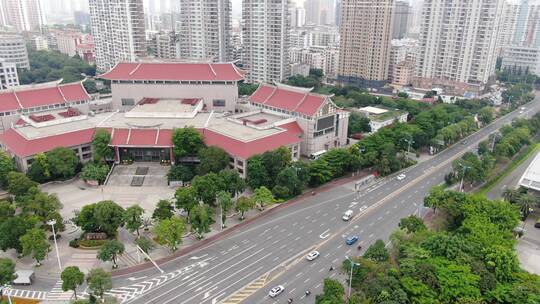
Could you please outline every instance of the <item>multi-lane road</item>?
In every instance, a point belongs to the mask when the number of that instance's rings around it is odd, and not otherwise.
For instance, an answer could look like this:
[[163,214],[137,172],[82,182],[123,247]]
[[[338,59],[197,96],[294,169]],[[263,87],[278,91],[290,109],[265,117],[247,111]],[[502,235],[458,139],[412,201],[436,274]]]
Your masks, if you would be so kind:
[[[114,287],[113,293],[121,297],[126,303],[158,303],[162,304],[215,303],[243,300],[243,303],[286,303],[289,297],[296,303],[314,303],[315,294],[322,292],[322,280],[327,277],[344,278],[338,271],[329,271],[330,266],[339,266],[346,257],[361,254],[355,245],[349,246],[344,243],[345,236],[358,235],[364,249],[377,239],[387,240],[392,231],[396,229],[399,219],[421,210],[423,199],[430,188],[443,182],[445,174],[450,171],[452,161],[467,151],[476,150],[476,144],[493,132],[516,117],[531,116],[540,109],[539,97],[526,106],[524,113],[513,112],[467,138],[466,143],[459,143],[423,162],[404,171],[407,177],[401,181],[393,177],[384,178],[358,192],[350,185],[343,185],[288,206],[261,218],[240,230],[190,254],[162,265],[163,275],[154,269],[147,270],[114,278]],[[268,297],[268,290],[275,285],[284,285],[285,291],[274,299]],[[304,258],[305,254],[316,249],[322,254],[311,263]],[[350,221],[346,222],[341,219],[343,212],[351,208],[356,216]],[[306,297],[304,292],[309,289],[313,295]]]

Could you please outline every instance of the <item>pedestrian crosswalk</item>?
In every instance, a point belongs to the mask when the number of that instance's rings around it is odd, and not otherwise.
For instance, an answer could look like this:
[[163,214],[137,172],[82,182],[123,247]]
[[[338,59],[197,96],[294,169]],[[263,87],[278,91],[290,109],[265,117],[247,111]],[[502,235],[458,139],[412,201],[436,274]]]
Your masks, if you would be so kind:
[[[125,303],[142,295],[154,288],[161,285],[170,280],[178,277],[183,276],[182,280],[186,280],[196,275],[200,269],[207,266],[209,261],[214,258],[209,259],[205,259],[168,273],[163,274],[153,278],[126,286],[111,289],[106,295],[116,297],[120,303]],[[62,282],[60,279],[49,292],[43,291],[37,291],[17,289],[6,289],[5,294],[15,297],[39,300],[44,304],[53,304],[68,303],[75,298],[72,291],[64,292],[62,289]],[[81,292],[77,294],[78,298],[88,298],[88,292]],[[131,256],[127,258],[131,259],[136,262]]]
[[46,296],[47,292],[45,291],[37,291],[29,290],[13,289],[9,288],[4,291],[4,292],[7,296],[8,294],[13,297],[27,298],[29,299],[44,300]]
[[62,289],[62,282],[60,279],[54,286],[51,290],[52,291],[48,292],[45,298],[46,301],[54,301],[56,302],[65,301],[67,302],[73,298],[73,293],[72,291],[64,292]]
[[182,275],[185,276],[183,279],[187,279],[197,273],[199,268],[205,267],[209,263],[205,260],[203,260],[198,262],[179,269],[175,271],[163,274],[154,278],[150,279],[126,286],[122,287],[114,288],[105,294],[116,297],[120,302],[120,303],[124,303],[128,301],[136,298],[140,296],[154,288],[161,285],[170,280]]
[[128,266],[134,266],[139,264],[139,262],[130,254],[126,252],[123,254],[118,256],[118,260],[123,262],[124,263]]

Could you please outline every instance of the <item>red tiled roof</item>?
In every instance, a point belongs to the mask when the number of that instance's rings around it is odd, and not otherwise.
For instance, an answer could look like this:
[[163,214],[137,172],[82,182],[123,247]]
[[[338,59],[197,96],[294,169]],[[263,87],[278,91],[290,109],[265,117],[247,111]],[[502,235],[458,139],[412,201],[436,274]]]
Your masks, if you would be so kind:
[[17,99],[13,93],[0,93],[0,111],[4,112],[9,111],[20,109],[19,103],[18,103]]
[[294,134],[299,135],[303,134],[303,131],[296,121],[288,123],[281,125],[278,126],[278,127],[286,129]]
[[88,100],[91,98],[90,97],[84,88],[82,84],[83,83],[72,83],[70,84],[60,85],[59,88],[62,93],[64,97],[67,101],[77,101]]
[[[288,130],[286,131],[248,142],[244,142],[237,140],[207,129],[199,130],[203,135],[205,143],[210,146],[217,146],[223,149],[231,155],[246,159],[256,154],[258,154],[284,146],[300,142],[299,136],[302,132],[296,122],[280,126]],[[158,138],[156,142],[156,137],[157,129],[131,129],[131,133],[128,140],[129,129],[115,129],[111,142],[111,146],[139,146],[172,147],[172,136],[173,130],[165,129],[160,129]]]
[[248,142],[244,142],[234,139],[213,131],[204,128],[203,133],[205,143],[209,146],[217,146],[221,148],[231,155],[245,159],[257,154],[276,149],[282,146],[285,146],[297,143],[301,141],[301,140],[296,133],[287,131],[275,134],[259,139]]
[[9,151],[20,157],[25,157],[34,155],[38,153],[46,152],[58,147],[72,147],[91,142],[94,133],[94,129],[88,129],[65,133],[52,136],[34,139],[30,140],[25,138],[14,129],[9,129],[4,133],[0,135],[0,140],[6,148]]
[[[171,139],[172,135],[172,130],[166,130],[160,129],[158,134],[158,129],[114,129],[114,133],[113,133],[110,145],[113,146],[122,146],[153,147],[172,147],[172,143]],[[113,132],[111,129],[106,130],[110,132]]]
[[231,63],[179,63],[119,63],[111,70],[98,77],[111,80],[141,80],[196,81],[238,81],[245,78],[238,69]]
[[47,105],[58,104],[68,102],[87,100],[91,98],[90,97],[80,82],[55,86],[40,88],[31,88],[22,90],[8,91],[0,93],[0,111],[10,111]]
[[158,130],[152,129],[131,129],[129,139],[127,145],[134,146],[154,146],[156,141],[157,131]]
[[326,100],[326,96],[307,92],[305,93],[292,90],[285,88],[280,88],[262,83],[257,90],[249,97],[250,101],[254,103],[263,104],[277,108],[293,112],[296,112],[310,116],[316,115],[317,111]]

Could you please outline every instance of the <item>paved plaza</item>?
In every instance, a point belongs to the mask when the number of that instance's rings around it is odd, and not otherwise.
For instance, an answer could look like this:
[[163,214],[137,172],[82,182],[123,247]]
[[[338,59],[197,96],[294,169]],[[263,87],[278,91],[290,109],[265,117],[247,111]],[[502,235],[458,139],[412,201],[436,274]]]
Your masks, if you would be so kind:
[[[159,187],[167,186],[167,173],[171,166],[164,166],[159,163],[153,162],[138,162],[131,165],[116,165],[113,170],[107,182],[107,186],[128,186]],[[140,180],[140,183],[136,182]]]

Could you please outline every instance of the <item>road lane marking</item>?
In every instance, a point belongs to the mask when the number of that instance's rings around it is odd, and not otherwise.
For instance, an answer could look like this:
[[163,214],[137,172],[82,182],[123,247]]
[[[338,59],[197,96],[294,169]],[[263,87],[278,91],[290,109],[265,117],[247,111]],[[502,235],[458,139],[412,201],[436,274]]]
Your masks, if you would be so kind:
[[[178,277],[163,284],[162,286],[170,285],[172,283],[176,281],[183,281],[181,282],[176,282],[178,287],[184,286],[185,284],[189,282],[188,278],[195,279],[200,275],[201,276],[234,259],[237,260],[238,256],[253,249],[257,247],[256,245],[253,245],[241,251],[237,254],[217,264],[213,267],[207,269],[203,272],[196,275],[191,274],[190,276],[182,278]],[[160,293],[160,295],[155,297],[160,297],[164,295],[168,294],[174,291],[174,289],[170,289]],[[247,258],[254,256],[254,254],[250,254]],[[256,251],[260,253],[261,250]],[[234,265],[237,264],[236,262]]]
[[375,235],[373,234],[371,234],[367,237],[370,238],[371,238]]
[[298,277],[302,275],[302,272],[300,272],[296,274],[295,277]]
[[[409,188],[413,185],[419,182],[424,179],[427,174],[423,174],[418,177],[411,183],[400,188],[395,190],[395,191],[380,201],[376,203],[371,206],[370,210],[374,210],[376,209],[390,199],[394,197],[400,193],[405,189]],[[437,166],[438,167],[433,167],[433,169],[438,168],[442,166],[446,166],[449,162],[458,157],[466,151],[461,151],[451,157],[446,161],[444,161]],[[323,246],[321,245],[327,242],[327,239],[320,244],[318,245]],[[350,196],[350,194],[348,194],[343,196],[343,197]],[[434,170],[432,170],[426,171],[430,173]],[[277,220],[284,217],[279,217],[281,218],[279,218],[273,220]]]
[[[264,259],[273,254],[272,251],[264,256],[258,259],[252,263],[248,263],[248,265],[235,272],[232,274],[217,282],[216,285],[225,281],[234,275],[245,270],[246,269],[255,265],[260,261]],[[163,304],[166,304],[176,300],[176,299],[184,294],[190,290],[188,289],[181,293],[176,295],[175,297],[163,302]],[[201,294],[199,293],[180,303],[185,303],[190,301],[192,299],[199,296]],[[251,273],[249,275],[256,272],[264,268],[261,266]],[[247,275],[243,275],[243,279],[249,276]],[[230,269],[232,266],[228,268],[223,271]],[[213,276],[217,276],[217,274]]]
[[293,293],[296,289],[297,288],[293,288],[293,289],[289,291],[289,294]]

